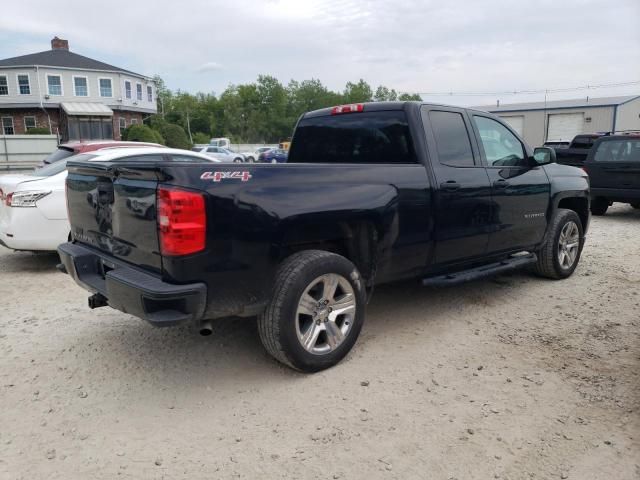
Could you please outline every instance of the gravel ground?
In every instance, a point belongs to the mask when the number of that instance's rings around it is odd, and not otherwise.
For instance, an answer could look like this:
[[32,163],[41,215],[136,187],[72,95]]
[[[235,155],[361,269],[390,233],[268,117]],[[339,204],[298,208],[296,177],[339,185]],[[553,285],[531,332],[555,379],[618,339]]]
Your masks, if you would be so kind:
[[617,205],[604,217],[594,218],[582,261],[574,276],[564,281],[549,281],[518,273],[444,290],[424,289],[413,282],[379,288],[368,310],[367,321],[355,349],[340,366],[315,375],[300,375],[272,361],[260,346],[255,321],[232,319],[217,322],[212,337],[193,336],[186,328],[156,329],[132,317],[107,308],[91,311],[85,306],[87,294],[55,269],[56,256],[0,251],[0,477],[4,479],[227,478],[540,479],[640,479],[640,241],[640,211]]

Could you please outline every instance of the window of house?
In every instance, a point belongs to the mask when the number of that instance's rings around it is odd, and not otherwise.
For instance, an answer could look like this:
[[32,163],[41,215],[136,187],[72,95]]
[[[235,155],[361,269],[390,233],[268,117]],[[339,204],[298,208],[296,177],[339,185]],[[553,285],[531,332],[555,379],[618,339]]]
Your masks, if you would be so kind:
[[25,116],[24,119],[25,131],[27,131],[30,129],[35,128],[37,127],[36,122],[36,117],[34,116]]
[[4,76],[0,76],[0,95],[8,95],[8,79],[6,75],[2,75]]
[[62,80],[60,75],[47,75],[48,94],[52,96],[60,96],[63,94],[62,89]]
[[126,129],[126,118],[124,117],[120,117],[119,120],[119,128],[121,134],[122,132],[122,131]]
[[82,141],[89,140],[113,139],[113,127],[111,118],[97,117],[77,117],[69,117],[68,124],[68,134],[69,140],[78,140]]
[[89,93],[88,88],[88,77],[74,77],[74,96],[88,96]]
[[130,121],[130,125],[134,125],[138,124],[138,119],[136,118],[131,118]]
[[132,97],[132,86],[130,81],[125,81],[125,96],[127,99],[131,99]]
[[456,167],[474,166],[474,160],[469,136],[461,113],[440,111],[431,111],[429,114],[429,119],[435,137],[435,141],[439,162],[444,165]]
[[147,88],[147,98],[148,102],[153,102],[153,91],[152,86],[148,85]]
[[101,78],[100,80],[99,78],[100,96],[103,97],[111,97],[113,96],[112,85],[112,80],[109,78]]
[[12,135],[16,132],[14,130],[13,117],[2,117],[2,124],[3,134],[6,135]]
[[138,101],[142,101],[143,97],[142,84],[138,83],[136,85],[136,91],[137,99]]
[[513,133],[500,123],[490,118],[474,115],[473,119],[480,135],[480,143],[485,155],[486,160],[489,167],[520,166],[526,166],[524,151],[522,144]]
[[27,74],[18,74],[17,77],[19,94],[22,95],[29,95],[31,94],[30,89],[30,82],[29,75]]

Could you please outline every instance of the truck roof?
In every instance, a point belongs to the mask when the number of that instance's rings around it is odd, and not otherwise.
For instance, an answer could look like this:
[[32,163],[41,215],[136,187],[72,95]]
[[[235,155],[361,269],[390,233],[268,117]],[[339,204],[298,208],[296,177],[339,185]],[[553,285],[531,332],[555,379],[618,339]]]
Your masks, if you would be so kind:
[[437,103],[414,101],[385,101],[381,102],[359,102],[352,104],[348,104],[328,107],[304,113],[301,118],[308,118],[320,116],[330,115],[335,107],[341,107],[349,105],[363,105],[364,111],[371,112],[379,111],[402,110],[408,105],[423,106],[441,107],[461,109],[480,113],[484,115],[488,115],[488,112],[471,108],[450,105]]

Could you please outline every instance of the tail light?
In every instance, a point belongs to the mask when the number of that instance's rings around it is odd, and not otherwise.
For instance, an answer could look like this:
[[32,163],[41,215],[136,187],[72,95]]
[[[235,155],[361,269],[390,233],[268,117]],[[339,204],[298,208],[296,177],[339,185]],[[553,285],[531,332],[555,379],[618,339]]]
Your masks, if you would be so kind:
[[183,190],[164,188],[160,187],[157,194],[157,214],[161,255],[171,256],[187,255],[204,250],[206,239],[206,215],[203,194]]
[[346,105],[342,105],[333,107],[331,111],[331,115],[334,115],[348,113],[363,112],[364,108],[364,104],[350,104]]
[[51,193],[51,191],[18,191],[7,194],[5,200],[6,205],[12,207],[36,207],[36,202],[43,198]]

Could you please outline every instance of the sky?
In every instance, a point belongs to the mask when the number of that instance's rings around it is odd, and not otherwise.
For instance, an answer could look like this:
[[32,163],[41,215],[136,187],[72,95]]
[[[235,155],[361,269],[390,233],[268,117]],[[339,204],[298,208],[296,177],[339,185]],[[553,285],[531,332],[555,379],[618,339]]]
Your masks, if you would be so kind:
[[[478,0],[474,1],[390,0],[198,0],[110,1],[104,4],[59,0],[24,0],[20,2],[4,2],[0,19],[0,59],[49,49],[52,36],[68,39],[71,51],[149,76],[160,74],[170,89],[220,94],[228,85],[253,82],[259,74],[271,74],[283,82],[316,78],[333,90],[342,90],[346,82],[362,78],[375,87],[381,84],[402,92],[437,93],[454,91],[455,95],[423,95],[423,100],[467,106],[542,100],[545,94],[508,94],[499,92],[554,89],[640,81],[640,0],[616,0],[608,2],[585,0]],[[640,94],[640,83],[626,86],[550,93],[549,100]],[[488,95],[458,95],[462,93],[484,92]]]

